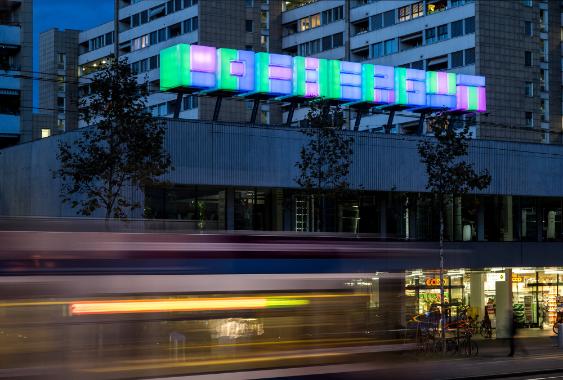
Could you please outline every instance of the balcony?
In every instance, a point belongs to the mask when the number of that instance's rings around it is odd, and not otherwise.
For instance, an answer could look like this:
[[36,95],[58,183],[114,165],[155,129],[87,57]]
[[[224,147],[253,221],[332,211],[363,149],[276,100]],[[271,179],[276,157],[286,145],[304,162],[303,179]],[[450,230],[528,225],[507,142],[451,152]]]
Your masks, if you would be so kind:
[[21,44],[20,40],[21,30],[20,26],[12,25],[0,25],[0,45],[8,45],[16,47],[19,47]]
[[0,94],[13,94],[17,95],[21,89],[20,84],[20,79],[17,77],[20,73],[17,71],[6,71],[0,70]]
[[20,135],[20,115],[14,115],[0,114],[0,135]]

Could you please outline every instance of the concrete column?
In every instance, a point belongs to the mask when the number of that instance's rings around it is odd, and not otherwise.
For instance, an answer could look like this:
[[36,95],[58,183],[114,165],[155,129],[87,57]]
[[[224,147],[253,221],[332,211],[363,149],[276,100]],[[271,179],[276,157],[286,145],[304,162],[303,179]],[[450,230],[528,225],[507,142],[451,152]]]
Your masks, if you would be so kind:
[[225,226],[226,230],[235,230],[234,215],[235,191],[231,188],[226,189],[225,204]]
[[480,272],[472,272],[470,275],[470,303],[471,307],[476,308],[478,312],[479,317],[481,320],[484,316],[486,302],[484,294],[484,287],[485,275]]
[[502,199],[503,207],[502,220],[502,224],[504,232],[504,241],[512,241],[514,237],[513,230],[513,213],[512,200],[512,196],[503,196]]
[[462,211],[462,206],[461,197],[454,197],[452,202],[453,210],[454,222],[453,220],[454,228],[453,239],[457,241],[463,240]]
[[385,198],[380,200],[380,215],[379,213],[380,221],[380,226],[381,232],[380,230],[381,237],[386,237],[387,231],[387,226],[386,224],[387,220],[386,215],[387,207],[387,202]]
[[485,239],[485,209],[482,200],[479,204],[478,212],[477,231],[477,237],[478,241],[484,241]]
[[511,270],[506,270],[505,281],[497,281],[495,284],[496,298],[495,296],[496,304],[496,338],[510,338],[511,334],[512,314],[513,314],[512,305],[512,281],[511,277],[512,275]]

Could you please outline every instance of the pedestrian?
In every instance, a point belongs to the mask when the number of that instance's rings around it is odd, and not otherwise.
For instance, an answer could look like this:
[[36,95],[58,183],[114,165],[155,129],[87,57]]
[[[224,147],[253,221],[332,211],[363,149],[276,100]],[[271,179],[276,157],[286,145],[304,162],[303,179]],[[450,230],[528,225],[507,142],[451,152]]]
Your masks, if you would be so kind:
[[[513,357],[515,353],[516,345],[517,325],[517,320],[516,315],[513,314],[510,329],[510,352],[508,355],[509,357]],[[526,355],[528,354],[527,350],[523,346],[519,344],[521,351]]]

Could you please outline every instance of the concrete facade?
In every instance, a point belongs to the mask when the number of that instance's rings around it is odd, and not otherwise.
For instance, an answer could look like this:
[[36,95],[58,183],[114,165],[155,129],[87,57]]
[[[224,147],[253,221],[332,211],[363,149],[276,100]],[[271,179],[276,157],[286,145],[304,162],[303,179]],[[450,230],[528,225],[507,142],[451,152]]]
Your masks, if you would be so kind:
[[[39,41],[39,70],[46,79],[39,82],[39,112],[50,115],[53,120],[52,124],[49,128],[52,134],[61,133],[78,128],[78,106],[77,102],[78,96],[77,76],[78,52],[78,40],[79,30],[63,30],[51,29],[40,34]],[[35,135],[40,134],[39,128],[34,125]]]
[[0,69],[6,70],[0,78],[0,146],[12,145],[18,142],[29,141],[33,139],[32,122],[33,92],[33,53],[32,49],[33,33],[33,0],[1,0],[0,5]]

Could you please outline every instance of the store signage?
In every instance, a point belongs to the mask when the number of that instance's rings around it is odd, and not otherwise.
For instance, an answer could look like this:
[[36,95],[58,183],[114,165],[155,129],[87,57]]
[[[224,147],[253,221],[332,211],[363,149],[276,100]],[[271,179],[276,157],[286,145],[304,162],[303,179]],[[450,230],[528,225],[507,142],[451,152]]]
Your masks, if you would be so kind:
[[[440,279],[438,278],[427,278],[425,281],[425,285],[428,286],[440,286]],[[443,279],[442,282],[444,286],[447,286],[447,279]]]
[[513,274],[512,277],[512,282],[518,283],[523,282],[523,277],[516,275]]
[[208,93],[219,92],[234,95],[284,99],[292,98],[300,100],[323,98],[353,104],[362,103],[375,106],[394,106],[413,109],[418,108],[467,112],[486,112],[485,78],[481,76],[429,71],[316,58],[284,55],[186,44],[179,44],[160,51],[160,86],[162,91],[179,92],[199,92]]
[[500,272],[498,273],[487,273],[486,276],[488,282],[506,281],[506,275],[504,272]]

